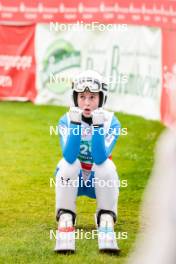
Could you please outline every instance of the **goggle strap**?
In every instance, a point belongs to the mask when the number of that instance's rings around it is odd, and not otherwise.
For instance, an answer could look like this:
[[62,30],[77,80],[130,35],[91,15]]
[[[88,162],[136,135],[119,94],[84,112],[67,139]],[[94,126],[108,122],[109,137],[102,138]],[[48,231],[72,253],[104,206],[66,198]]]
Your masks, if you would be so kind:
[[103,83],[102,84],[102,90],[107,91],[108,91],[107,86],[107,84]]

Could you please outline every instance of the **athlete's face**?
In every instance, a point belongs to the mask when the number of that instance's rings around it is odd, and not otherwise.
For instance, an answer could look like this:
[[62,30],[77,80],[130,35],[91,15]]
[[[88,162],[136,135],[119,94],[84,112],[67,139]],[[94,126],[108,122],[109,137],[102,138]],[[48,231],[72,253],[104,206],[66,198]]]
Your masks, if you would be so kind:
[[99,104],[99,93],[93,93],[88,91],[84,91],[86,92],[78,93],[78,97],[77,99],[78,103],[78,107],[82,110],[83,110],[83,114],[85,117],[89,117],[91,116],[91,112],[94,110],[98,108]]

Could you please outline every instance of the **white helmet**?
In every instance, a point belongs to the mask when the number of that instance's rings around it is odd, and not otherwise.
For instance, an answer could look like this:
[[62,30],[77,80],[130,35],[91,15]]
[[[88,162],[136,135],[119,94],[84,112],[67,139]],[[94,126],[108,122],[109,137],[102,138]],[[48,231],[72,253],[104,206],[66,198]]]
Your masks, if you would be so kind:
[[108,86],[104,79],[98,72],[91,70],[86,70],[77,75],[74,79],[72,83],[72,95],[75,106],[78,106],[77,101],[77,93],[80,92],[85,92],[83,91],[88,90],[91,92],[99,92],[100,96],[99,108],[100,107],[102,107],[105,103],[107,99],[107,96]]

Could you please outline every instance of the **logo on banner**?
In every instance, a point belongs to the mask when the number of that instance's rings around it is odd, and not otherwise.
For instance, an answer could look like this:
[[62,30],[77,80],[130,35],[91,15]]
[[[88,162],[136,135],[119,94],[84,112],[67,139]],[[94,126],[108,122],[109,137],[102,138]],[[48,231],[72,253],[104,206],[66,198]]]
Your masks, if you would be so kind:
[[81,56],[80,55],[80,51],[75,50],[73,46],[73,45],[66,41],[61,39],[56,39],[47,49],[46,54],[43,60],[42,65],[42,71],[41,75],[42,83],[42,89],[47,89],[55,93],[60,94],[64,93],[69,87],[70,89],[72,79],[69,73],[74,68],[80,68],[80,64],[81,64],[80,60]]

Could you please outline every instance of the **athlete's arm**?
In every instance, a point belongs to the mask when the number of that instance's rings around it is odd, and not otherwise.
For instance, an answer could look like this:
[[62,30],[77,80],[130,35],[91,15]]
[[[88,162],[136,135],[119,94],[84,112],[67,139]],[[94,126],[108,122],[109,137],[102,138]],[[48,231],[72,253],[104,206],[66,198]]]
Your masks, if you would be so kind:
[[92,138],[92,155],[93,159],[96,164],[100,164],[104,162],[110,155],[117,140],[119,136],[120,127],[121,127],[119,122],[116,118],[115,115],[112,119],[111,125],[107,134],[105,136],[104,131],[104,125],[94,126],[94,132]]
[[60,119],[59,124],[59,128],[60,140],[63,156],[66,160],[68,162],[72,164],[77,158],[78,155],[80,150],[81,134],[81,124],[77,124],[73,122],[71,122],[68,124],[67,116],[65,115],[64,117]]

